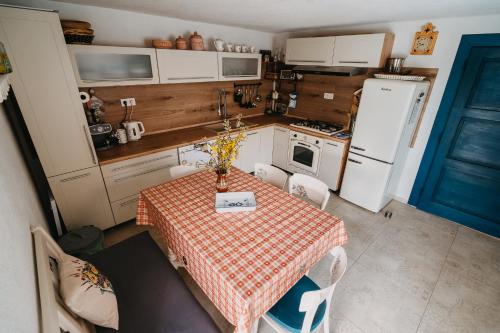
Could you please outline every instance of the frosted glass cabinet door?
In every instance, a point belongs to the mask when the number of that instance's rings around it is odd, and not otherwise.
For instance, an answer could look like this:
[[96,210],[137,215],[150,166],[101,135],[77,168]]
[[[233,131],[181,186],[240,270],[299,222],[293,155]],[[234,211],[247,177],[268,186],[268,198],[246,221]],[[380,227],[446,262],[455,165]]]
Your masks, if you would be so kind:
[[112,47],[102,46],[68,45],[68,47],[79,87],[96,86],[107,86],[145,84],[155,84],[159,83],[155,49],[145,48]]
[[261,55],[259,54],[218,52],[219,62],[219,81],[250,80],[260,79],[261,75]]

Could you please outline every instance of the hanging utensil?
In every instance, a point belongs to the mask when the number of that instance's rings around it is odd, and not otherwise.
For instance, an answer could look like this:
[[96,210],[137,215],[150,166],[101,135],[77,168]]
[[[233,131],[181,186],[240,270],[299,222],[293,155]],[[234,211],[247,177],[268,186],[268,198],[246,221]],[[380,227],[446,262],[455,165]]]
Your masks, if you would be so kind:
[[256,102],[260,102],[262,101],[262,97],[259,93],[260,85],[257,85],[257,88],[255,100]]
[[243,108],[245,106],[246,92],[246,87],[242,88],[242,95],[241,99],[239,103],[240,108]]

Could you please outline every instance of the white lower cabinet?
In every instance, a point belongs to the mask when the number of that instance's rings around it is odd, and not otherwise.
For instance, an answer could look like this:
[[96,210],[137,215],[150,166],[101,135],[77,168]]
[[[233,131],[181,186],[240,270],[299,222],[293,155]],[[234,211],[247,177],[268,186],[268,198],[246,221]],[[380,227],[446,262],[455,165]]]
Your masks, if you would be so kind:
[[273,153],[272,156],[272,164],[282,169],[287,170],[288,168],[288,158],[289,136],[289,130],[279,126],[274,127]]
[[259,130],[260,134],[260,153],[257,162],[268,164],[272,164],[273,154],[274,130],[274,126],[269,126]]
[[234,162],[234,166],[248,173],[252,172],[254,169],[254,165],[256,158],[260,153],[260,148],[261,136],[259,130],[247,131],[245,142],[244,140],[242,143],[239,152],[239,158]]
[[169,150],[102,166],[102,171],[114,217],[117,224],[127,221],[135,217],[137,205],[137,197],[140,191],[160,184],[170,179],[169,169],[171,166],[178,165],[178,159],[177,148]]
[[102,229],[106,229],[115,225],[103,180],[99,167],[95,167],[47,178],[61,214],[64,218],[64,222],[68,230],[71,230],[82,226],[92,224]]
[[335,141],[325,140],[324,143],[320,158],[319,171],[318,178],[322,181],[326,183],[330,189],[334,190],[338,190],[338,185],[345,145],[343,143]]
[[113,213],[115,220],[119,223],[130,220],[136,217],[137,207],[138,202],[139,198],[138,193],[129,197],[124,198],[114,202],[111,205]]

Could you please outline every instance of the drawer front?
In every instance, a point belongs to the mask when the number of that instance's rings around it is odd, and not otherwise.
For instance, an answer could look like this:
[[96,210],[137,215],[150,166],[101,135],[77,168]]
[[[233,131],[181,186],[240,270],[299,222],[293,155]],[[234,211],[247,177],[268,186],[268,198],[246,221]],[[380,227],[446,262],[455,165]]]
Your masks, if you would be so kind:
[[125,222],[130,220],[136,217],[137,206],[139,198],[138,194],[128,197],[114,202],[111,205],[114,217],[117,224]]
[[107,165],[101,166],[102,173],[104,178],[113,177],[117,175],[124,174],[128,174],[131,172],[136,172],[139,170],[149,170],[153,168],[157,168],[165,166],[172,166],[178,164],[178,160],[177,149],[169,150],[141,157],[131,159]]
[[141,169],[130,172],[129,173],[119,174],[112,177],[105,178],[105,182],[109,197],[111,202],[136,194],[145,189],[160,184],[169,180],[170,178],[169,168],[177,163],[170,165],[165,165],[158,167],[146,169]]

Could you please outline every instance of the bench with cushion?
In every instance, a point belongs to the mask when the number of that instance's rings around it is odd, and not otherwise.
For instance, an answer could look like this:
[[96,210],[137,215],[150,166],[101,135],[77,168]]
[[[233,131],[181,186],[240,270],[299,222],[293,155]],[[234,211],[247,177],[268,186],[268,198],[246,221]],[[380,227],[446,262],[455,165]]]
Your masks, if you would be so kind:
[[[220,332],[211,318],[190,292],[179,274],[170,263],[161,250],[146,231],[84,259],[96,266],[111,281],[117,299],[119,318],[119,330],[95,326],[96,333],[135,333],[139,332],[158,333],[203,333]],[[92,332],[92,325],[80,318],[76,318],[61,303],[61,299],[58,294],[58,282],[50,268],[50,257],[57,259],[65,254],[42,228],[34,228],[34,233],[41,306],[43,332],[59,332],[59,326],[74,333],[83,333]]]

